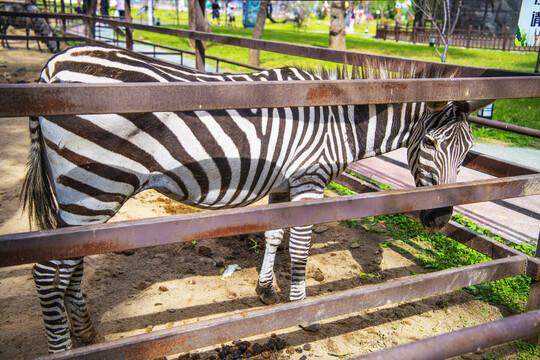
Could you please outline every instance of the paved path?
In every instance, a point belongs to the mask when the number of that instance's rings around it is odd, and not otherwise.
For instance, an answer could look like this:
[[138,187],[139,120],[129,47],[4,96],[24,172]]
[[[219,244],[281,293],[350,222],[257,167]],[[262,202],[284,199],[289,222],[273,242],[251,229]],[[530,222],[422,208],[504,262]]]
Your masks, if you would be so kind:
[[[506,239],[516,243],[520,243],[532,241],[536,243],[539,235],[540,225],[540,196],[532,196],[528,197],[456,206],[453,213],[462,213],[466,217]],[[414,187],[414,180],[407,167],[406,149],[401,149],[382,156],[362,160],[353,164],[351,168],[386,184],[390,184],[395,188],[409,188]],[[516,163],[535,168],[540,170],[540,150],[499,147],[491,145],[479,144],[472,149],[475,151]],[[463,168],[458,176],[458,181],[462,182],[493,178],[494,177],[468,168]]]

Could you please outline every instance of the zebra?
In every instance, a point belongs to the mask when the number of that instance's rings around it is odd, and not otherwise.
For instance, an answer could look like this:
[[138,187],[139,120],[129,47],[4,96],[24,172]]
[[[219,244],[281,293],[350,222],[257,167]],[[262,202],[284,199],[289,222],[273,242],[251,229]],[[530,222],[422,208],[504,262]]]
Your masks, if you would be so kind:
[[[7,29],[11,26],[18,29],[26,29],[26,35],[29,36],[30,30],[33,30],[36,35],[43,36],[55,36],[54,31],[45,19],[40,17],[27,17],[21,16],[17,17],[5,16],[0,16],[0,35],[7,35]],[[12,4],[0,5],[0,11],[36,13],[40,13],[39,8],[33,4],[29,3],[24,5]],[[50,40],[46,42],[48,48],[51,53],[57,53],[60,49],[59,41]],[[2,46],[5,47],[10,48],[7,39],[2,39]],[[37,42],[39,50],[42,51],[39,40]],[[29,41],[27,39],[26,46],[29,50]]]
[[[352,162],[407,146],[409,164],[417,186],[427,186],[453,182],[467,152],[474,143],[467,114],[486,104],[450,101],[439,103],[422,103],[275,108],[145,113],[31,117],[29,122],[31,141],[29,166],[22,189],[23,200],[32,220],[42,229],[103,223],[109,220],[131,196],[151,187],[173,199],[203,209],[231,208],[249,205],[268,195],[270,203],[322,198],[326,186]],[[121,50],[85,45],[66,50],[52,58],[41,72],[39,83],[76,83],[278,81],[316,80],[327,74],[289,67],[242,74],[210,74],[150,61],[144,57]],[[52,260],[33,265],[33,274],[41,303],[50,352],[66,350],[73,346],[69,328],[70,323],[75,337],[85,342],[101,341],[91,322],[80,287],[83,271],[83,258],[65,260]],[[291,287],[289,300],[294,301],[306,298],[305,274],[312,229],[310,225],[290,228]],[[265,232],[266,247],[256,291],[263,304],[273,304],[279,300],[274,284],[273,267],[277,249],[284,237],[284,229]],[[453,212],[451,207],[422,211],[422,222],[428,229],[439,229],[445,225]],[[407,76],[428,76],[432,71],[409,69]]]

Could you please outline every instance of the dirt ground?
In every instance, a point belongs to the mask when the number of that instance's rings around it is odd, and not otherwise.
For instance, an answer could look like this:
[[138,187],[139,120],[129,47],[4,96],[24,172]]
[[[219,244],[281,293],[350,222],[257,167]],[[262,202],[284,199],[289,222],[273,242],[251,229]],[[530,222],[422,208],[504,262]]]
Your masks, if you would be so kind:
[[[97,330],[109,340],[157,330],[227,313],[262,306],[255,293],[257,270],[262,260],[264,245],[260,234],[206,240],[195,243],[183,243],[87,257],[83,286]],[[503,310],[480,301],[462,290],[450,293],[360,312],[323,322],[321,329],[313,334],[296,327],[283,330],[277,334],[287,345],[276,357],[294,360],[328,358],[341,354],[358,355],[508,316]],[[318,226],[314,236],[307,274],[308,297],[388,280],[426,271],[414,261],[380,244],[392,240],[383,234],[369,234],[360,229],[333,223]],[[47,350],[45,333],[29,265],[0,268],[0,359],[23,359],[45,354]],[[27,118],[1,119],[0,144],[0,234],[29,231],[26,215],[21,213],[19,197],[28,149]],[[0,49],[0,82],[34,81],[50,54],[38,52],[34,43],[31,51],[26,51],[24,42],[12,42],[13,50]],[[113,220],[117,221],[181,213],[191,210],[149,190],[130,200]],[[275,272],[282,302],[287,300],[290,281],[288,247],[285,241],[277,256]],[[466,354],[456,359],[516,359],[519,350],[514,344],[508,344],[477,353]],[[226,280],[220,279],[220,270],[230,264],[237,264],[242,268]],[[272,334],[263,334],[248,340],[265,344]],[[214,348],[198,350],[204,359],[216,355]],[[375,276],[359,276],[360,272]]]

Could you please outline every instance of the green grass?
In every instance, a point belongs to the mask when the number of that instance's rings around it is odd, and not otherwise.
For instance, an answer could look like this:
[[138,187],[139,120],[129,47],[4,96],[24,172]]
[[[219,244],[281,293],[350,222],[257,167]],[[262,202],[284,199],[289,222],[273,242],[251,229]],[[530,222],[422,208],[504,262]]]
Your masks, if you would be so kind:
[[[347,34],[347,46],[349,50],[377,54],[424,60],[440,61],[434,49],[424,44],[413,44],[401,42],[379,40],[372,37],[375,30],[375,22],[357,25],[356,34]],[[449,48],[448,63],[532,72],[536,63],[537,53],[520,53],[473,49]],[[316,18],[311,18],[307,31],[294,29],[293,23],[266,23],[263,39],[267,40],[326,47],[328,43],[329,17],[318,24]],[[540,130],[540,98],[533,99],[519,99],[497,100],[494,110],[494,120],[500,121]],[[510,146],[540,148],[540,140],[500,130],[473,126],[473,133],[477,141],[484,142],[494,140],[506,143]],[[261,51],[261,66],[269,68],[285,66],[295,66],[307,68],[318,65],[332,67],[336,65],[318,60]],[[206,54],[248,63],[249,49],[208,42]],[[187,39],[140,31],[134,31],[134,38],[186,49],[190,49]],[[212,26],[213,33],[245,37],[252,37],[252,30],[243,28],[239,16],[236,21],[236,28],[224,27],[226,17],[222,16],[221,21],[222,26]],[[174,11],[157,10],[155,17],[160,17],[162,23],[176,23]],[[238,72],[252,71],[242,67],[220,63],[219,67],[225,71]],[[179,25],[166,25],[174,28],[187,29],[187,13],[180,13]],[[364,26],[369,26],[371,36],[363,35]],[[137,10],[133,10],[134,19],[142,19],[136,15]],[[147,19],[145,14],[143,20]]]

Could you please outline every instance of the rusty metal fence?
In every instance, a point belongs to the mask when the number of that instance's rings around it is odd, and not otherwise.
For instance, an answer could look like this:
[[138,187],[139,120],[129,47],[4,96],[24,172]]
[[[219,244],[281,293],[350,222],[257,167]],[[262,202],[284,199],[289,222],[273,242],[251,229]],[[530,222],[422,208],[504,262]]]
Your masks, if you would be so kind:
[[[4,235],[0,236],[0,267],[53,259],[68,258],[178,242],[198,240],[259,231],[392,213],[406,213],[413,218],[427,204],[438,207],[540,194],[540,175],[536,170],[507,163],[471,152],[465,161],[465,165],[501,178],[409,190],[374,192],[373,187],[345,173],[336,181],[362,194],[314,201],[275,204],[249,208],[223,210],[127,222]],[[370,80],[244,83],[174,83],[102,85],[98,84],[24,84],[0,85],[0,117],[17,116],[200,110],[240,108],[358,104],[428,101],[540,97],[540,78],[527,73],[472,67],[460,67],[467,78],[445,79]],[[517,275],[526,275],[532,278],[529,310],[540,310],[540,261],[452,222],[443,230],[444,234],[493,259],[489,262],[371,285],[319,297],[252,310],[72,350],[60,354],[44,356],[43,359],[145,359],[183,352],[304,323],[326,319],[384,305],[436,294]],[[453,333],[359,357],[367,359],[404,359],[441,359],[462,354],[469,351],[539,334],[540,311],[531,311],[525,314]],[[363,59],[371,55],[205,33],[200,31],[178,30],[100,19],[111,24],[195,39],[338,62]],[[394,66],[413,60],[385,57]],[[204,65],[204,53],[199,52],[198,58]],[[457,65],[437,64],[445,68]],[[420,67],[427,62],[415,61]],[[467,347],[452,345],[467,343]],[[191,93],[189,98],[181,95]]]
[[[466,29],[455,29],[451,36],[450,41],[453,47],[459,47],[510,51],[537,52],[539,48],[538,46],[519,46],[515,44],[515,32],[511,32],[508,26],[504,31],[489,31],[473,30],[472,24]],[[419,26],[415,22],[411,27],[409,24],[402,26],[398,23],[391,25],[387,23],[377,23],[376,32],[376,38],[386,40],[405,41],[415,43],[433,44],[439,46],[443,44],[439,33],[435,27]]]

